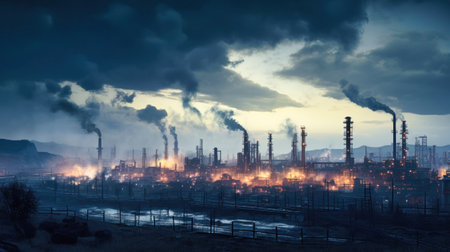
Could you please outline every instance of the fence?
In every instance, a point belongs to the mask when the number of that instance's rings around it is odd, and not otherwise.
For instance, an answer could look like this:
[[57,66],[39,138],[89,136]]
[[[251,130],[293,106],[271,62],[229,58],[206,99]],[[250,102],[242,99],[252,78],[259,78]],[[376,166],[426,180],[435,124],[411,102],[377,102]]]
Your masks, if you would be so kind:
[[169,228],[176,232],[191,232],[215,234],[228,235],[226,236],[254,239],[261,239],[285,242],[294,242],[309,245],[325,245],[329,242],[341,243],[356,241],[353,236],[331,236],[328,228],[322,235],[307,235],[303,228],[290,228],[278,226],[271,227],[263,225],[258,226],[258,222],[235,220],[231,221],[217,220],[214,216],[202,219],[195,218],[188,214],[183,214],[180,216],[170,215],[169,211],[161,211],[136,211],[126,212],[118,209],[116,213],[109,211],[94,209],[73,210],[68,207],[64,209],[50,208],[40,208],[38,214],[76,217],[85,220],[95,220],[107,223],[140,227],[147,228]]

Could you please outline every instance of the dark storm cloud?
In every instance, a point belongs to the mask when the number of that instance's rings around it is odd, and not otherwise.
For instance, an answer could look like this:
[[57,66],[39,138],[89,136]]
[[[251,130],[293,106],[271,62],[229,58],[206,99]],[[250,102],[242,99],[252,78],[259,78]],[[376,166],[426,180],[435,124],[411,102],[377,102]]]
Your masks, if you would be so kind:
[[448,43],[448,38],[437,33],[411,32],[394,36],[382,46],[367,52],[355,54],[348,54],[340,50],[332,44],[316,43],[309,44],[292,56],[294,66],[279,73],[284,76],[299,78],[328,91],[328,95],[337,98],[343,98],[338,81],[344,79],[357,84],[361,91],[376,95],[377,99],[400,109],[405,112],[409,112],[421,114],[449,114],[450,101],[448,98],[450,94],[449,88],[450,78],[450,53],[440,50],[439,43]]
[[239,75],[232,71],[227,69],[213,72],[205,72],[197,74],[202,81],[199,86],[199,91],[208,95],[208,99],[214,100],[235,108],[246,111],[271,111],[277,108],[292,106],[293,107],[301,107],[301,104],[293,100],[287,95],[276,92],[273,90],[259,85],[243,78]]
[[[195,77],[197,71],[218,71],[223,74],[223,67],[229,64],[226,47],[255,48],[263,46],[273,46],[285,39],[313,41],[317,39],[335,41],[345,50],[353,49],[359,39],[361,23],[366,22],[365,1],[356,0],[314,1],[126,1],[95,1],[87,3],[80,1],[70,1],[3,2],[0,11],[0,29],[2,33],[0,40],[0,66],[1,81],[61,81],[66,80],[78,82],[85,90],[99,90],[106,83],[119,88],[139,90],[157,90],[169,87],[182,88],[185,93],[183,100],[184,107],[195,113],[199,112],[190,103],[197,93],[200,80]],[[208,85],[216,85],[216,81]]]

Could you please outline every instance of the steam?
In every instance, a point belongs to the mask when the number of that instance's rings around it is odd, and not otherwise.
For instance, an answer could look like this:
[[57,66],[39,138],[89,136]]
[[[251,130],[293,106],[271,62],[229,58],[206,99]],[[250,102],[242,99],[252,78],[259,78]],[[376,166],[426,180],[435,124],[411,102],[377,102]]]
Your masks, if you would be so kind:
[[211,108],[211,110],[215,115],[216,119],[220,121],[222,124],[226,126],[226,128],[232,131],[236,131],[241,130],[245,132],[246,131],[244,127],[240,124],[233,118],[234,114],[235,113],[231,110],[221,110],[216,106],[215,106]]
[[366,107],[372,110],[372,111],[376,111],[380,110],[395,116],[395,112],[389,107],[386,105],[379,102],[373,97],[362,97],[360,96],[358,88],[354,85],[353,84],[349,84],[346,80],[341,80],[340,83],[342,91],[349,99],[349,100],[358,105],[362,107]]
[[296,133],[296,129],[297,127],[292,121],[290,118],[287,118],[283,124],[281,125],[282,127],[282,129],[286,134],[290,138],[294,136],[294,133]]

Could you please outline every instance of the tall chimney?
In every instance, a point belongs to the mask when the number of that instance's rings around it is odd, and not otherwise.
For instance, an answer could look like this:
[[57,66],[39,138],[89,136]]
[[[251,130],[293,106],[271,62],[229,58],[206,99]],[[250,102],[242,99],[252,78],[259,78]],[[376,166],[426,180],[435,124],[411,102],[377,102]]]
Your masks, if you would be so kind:
[[402,138],[402,159],[401,164],[402,166],[406,166],[407,152],[407,136],[406,136],[408,133],[407,128],[406,121],[403,120],[402,123],[402,128],[401,132]]
[[146,161],[147,157],[146,152],[146,148],[143,148],[142,153],[142,168],[146,168]]
[[301,139],[302,137],[301,144],[302,149],[301,158],[301,165],[304,170],[306,167],[306,155],[305,151],[306,147],[306,137],[307,135],[305,131],[305,126],[301,126]]
[[97,147],[98,153],[98,171],[101,172],[103,167],[102,154],[102,140],[101,136],[99,136],[98,141],[98,149]]
[[393,153],[394,167],[398,166],[397,165],[397,159],[396,150],[397,146],[396,141],[396,133],[397,135],[396,126],[396,116],[397,115],[393,114]]
[[345,157],[346,155],[345,161],[346,165],[350,167],[350,168],[353,166],[354,160],[352,157],[352,142],[353,138],[352,137],[353,126],[353,121],[351,121],[351,117],[347,116],[346,118],[345,116],[344,127],[345,131],[344,133],[345,139],[344,137],[345,143],[345,147],[346,145],[345,152]]
[[256,165],[259,166],[260,166],[260,163],[261,159],[260,161],[259,146],[259,141],[256,141]]
[[155,167],[159,166],[158,165],[158,157],[159,159],[158,155],[158,151],[156,148],[154,157],[155,159]]
[[216,147],[214,147],[213,152],[213,166],[219,166],[218,152],[218,148]]
[[200,161],[200,165],[203,165],[203,160],[204,162],[203,157],[204,159],[203,150],[203,139],[200,139],[200,146],[198,150],[198,154]]
[[273,158],[273,149],[272,145],[273,147],[272,138],[272,134],[270,131],[268,134],[268,147],[269,151],[268,149],[269,159],[269,167],[272,172],[273,172],[272,162]]
[[292,166],[296,167],[297,165],[297,154],[298,156],[297,149],[297,145],[298,141],[297,137],[297,133],[294,133],[292,143]]
[[243,135],[244,141],[243,139],[244,150],[243,148],[244,160],[244,171],[247,172],[248,172],[250,160],[250,143],[248,139],[248,134],[246,130],[244,130]]

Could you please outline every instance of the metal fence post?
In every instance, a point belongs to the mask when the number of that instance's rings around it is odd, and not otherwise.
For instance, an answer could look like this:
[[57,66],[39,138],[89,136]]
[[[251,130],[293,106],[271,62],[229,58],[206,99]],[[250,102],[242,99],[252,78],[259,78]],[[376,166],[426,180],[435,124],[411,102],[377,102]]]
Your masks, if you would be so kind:
[[302,246],[304,243],[304,239],[303,228],[301,228],[301,242]]
[[278,241],[278,228],[276,225],[275,230],[276,241]]
[[234,221],[232,221],[231,226],[231,235],[233,238],[234,234]]
[[53,208],[51,206],[50,211],[50,215],[53,215]]
[[195,219],[191,218],[191,232],[195,231],[194,230],[194,220]]
[[137,215],[135,211],[134,216],[134,226],[138,225],[137,224]]
[[255,239],[256,235],[256,231],[255,224],[253,221],[253,239]]
[[156,226],[156,220],[154,215],[153,217],[153,223],[154,229]]
[[105,212],[103,209],[102,216],[103,222],[105,222]]
[[175,219],[173,215],[172,217],[172,225],[173,223],[172,227],[174,231],[175,229]]
[[119,208],[119,224],[123,223],[121,221],[121,211],[122,213],[121,208]]
[[90,219],[89,218],[88,208],[87,210],[86,208],[86,220]]

